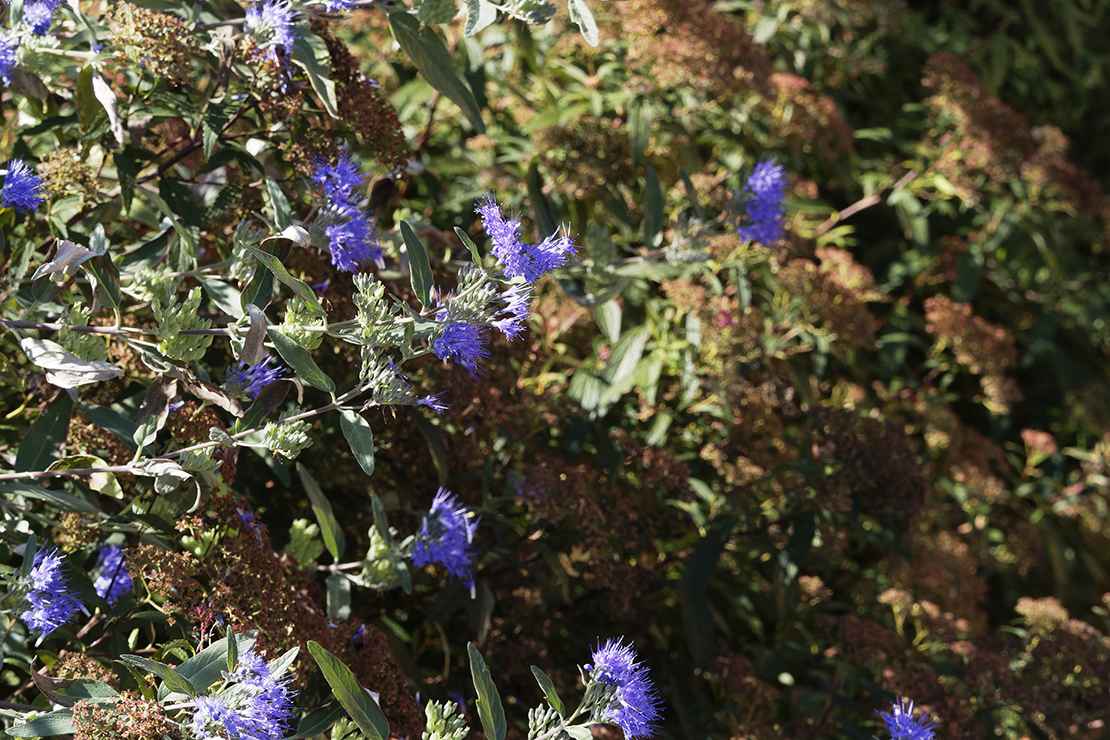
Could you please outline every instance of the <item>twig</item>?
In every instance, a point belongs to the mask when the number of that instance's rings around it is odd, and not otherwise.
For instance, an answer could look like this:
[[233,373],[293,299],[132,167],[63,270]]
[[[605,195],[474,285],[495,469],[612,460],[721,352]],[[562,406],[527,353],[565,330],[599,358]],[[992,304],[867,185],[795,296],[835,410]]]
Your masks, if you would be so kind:
[[[815,230],[814,236],[820,236],[825,233],[836,224],[858,212],[877,204],[882,200],[882,190],[864,198],[831,216]],[[899,180],[895,184],[890,190],[891,194],[900,190],[916,177],[918,173],[911,169]]]

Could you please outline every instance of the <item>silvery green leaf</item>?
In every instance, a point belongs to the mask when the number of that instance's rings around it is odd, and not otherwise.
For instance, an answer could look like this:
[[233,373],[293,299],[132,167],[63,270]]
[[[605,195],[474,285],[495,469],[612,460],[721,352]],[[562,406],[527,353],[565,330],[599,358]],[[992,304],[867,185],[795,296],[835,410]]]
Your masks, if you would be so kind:
[[164,459],[152,459],[141,462],[136,468],[142,475],[155,477],[155,489],[158,494],[166,494],[175,491],[183,481],[193,480],[193,476],[182,468],[176,461]]
[[61,274],[61,278],[52,278],[58,281],[62,282],[75,275],[79,266],[85,261],[95,256],[95,252],[66,239],[57,239],[57,252],[52,260],[40,266],[32,276],[33,281],[47,275]]
[[64,389],[70,389],[87,384],[121,377],[124,373],[122,369],[107,362],[82,360],[66,350],[60,345],[52,341],[23,338],[19,344],[32,363],[46,371],[46,379],[50,383]]
[[95,97],[104,108],[107,114],[113,135],[120,146],[124,145],[127,136],[119,116],[117,98],[108,83],[98,74],[94,73],[92,79],[92,85]]

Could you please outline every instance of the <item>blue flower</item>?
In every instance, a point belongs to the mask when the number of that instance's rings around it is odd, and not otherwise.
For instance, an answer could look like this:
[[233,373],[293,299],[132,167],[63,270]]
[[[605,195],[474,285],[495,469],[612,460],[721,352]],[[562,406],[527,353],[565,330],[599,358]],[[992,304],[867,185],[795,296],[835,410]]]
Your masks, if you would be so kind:
[[13,159],[9,163],[2,190],[0,190],[0,206],[10,206],[21,212],[26,212],[38,209],[45,200],[40,194],[43,187],[43,180],[35,174],[19,159]]
[[610,640],[592,652],[592,665],[585,666],[590,672],[591,680],[613,687],[614,691],[610,704],[602,709],[599,717],[604,721],[611,722],[621,727],[628,740],[649,735],[655,726],[660,715],[661,703],[647,674],[647,668],[637,661],[637,655],[631,645],[626,646],[620,641]]
[[438,414],[442,414],[448,407],[448,405],[441,402],[440,397],[444,394],[441,391],[440,393],[427,396],[416,400],[416,404],[430,408]]
[[71,619],[83,606],[79,599],[68,590],[68,580],[64,571],[62,558],[54,547],[39,550],[35,553],[30,573],[31,591],[24,597],[29,607],[21,616],[30,628],[41,633],[34,645],[38,646],[46,636]]
[[246,13],[245,27],[250,32],[268,34],[268,38],[262,47],[270,49],[271,57],[276,61],[287,57],[296,39],[296,33],[293,27],[293,20],[296,14],[287,0],[267,0],[261,3],[255,3]]
[[745,240],[757,241],[764,245],[776,242],[783,238],[783,217],[785,210],[786,177],[784,168],[773,158],[756,164],[744,188],[744,192],[749,193],[749,198],[746,204],[750,225],[738,228],[738,234]]
[[912,716],[915,704],[904,697],[892,704],[890,713],[877,711],[886,724],[887,730],[895,740],[932,740],[935,734],[934,730],[935,724],[922,719],[916,721]]
[[328,238],[332,265],[342,271],[357,272],[365,262],[381,260],[382,252],[377,242],[374,226],[369,217],[359,209],[357,203],[360,198],[364,177],[360,174],[358,165],[352,160],[347,152],[342,152],[334,166],[319,158],[313,161],[312,181],[323,190],[325,197],[325,210],[342,220],[325,227],[325,233]]
[[479,519],[469,520],[466,507],[460,504],[455,496],[442,487],[437,493],[428,514],[424,517],[421,529],[417,536],[411,559],[418,568],[437,561],[443,565],[451,575],[460,579],[470,588],[474,587],[472,562],[475,554],[473,539]]
[[9,86],[13,83],[9,72],[18,65],[18,61],[17,50],[19,46],[18,38],[13,35],[10,36],[2,30],[0,30],[0,80],[2,80],[5,86]]
[[117,600],[132,590],[133,586],[133,579],[125,564],[125,559],[122,549],[115,545],[108,544],[101,547],[99,554],[99,574],[94,583],[94,588],[98,596],[105,599],[113,607]]
[[236,508],[245,529],[253,534],[260,546],[264,545],[261,532],[266,529],[266,525],[256,519],[252,512],[244,512],[242,509]]
[[273,358],[268,356],[263,361],[249,367],[244,362],[238,362],[228,368],[223,386],[234,395],[245,395],[252,400],[256,399],[263,388],[275,381],[286,377],[284,368],[273,364]]
[[488,353],[485,347],[484,327],[466,321],[458,321],[446,325],[441,335],[433,343],[433,350],[440,359],[445,361],[451,359],[463,366],[473,374],[480,366],[480,362],[488,358]]
[[483,220],[483,224],[493,243],[492,253],[508,277],[522,277],[529,283],[534,283],[545,274],[563,265],[575,252],[577,248],[566,234],[558,232],[548,237],[538,245],[530,245],[520,240],[520,219],[512,217],[506,218],[500,205],[494,199],[492,193],[487,193],[484,200],[480,200],[476,210]]
[[354,0],[324,0],[325,6],[327,12],[349,12],[353,6]]
[[519,337],[531,313],[532,301],[532,286],[528,284],[517,284],[509,287],[498,296],[498,312],[495,319],[490,323],[510,339],[515,339]]
[[262,657],[254,654],[251,647],[240,652],[236,669],[231,675],[228,688],[215,697],[201,696],[194,699],[194,711],[190,728],[195,735],[203,740],[238,738],[254,740],[280,740],[289,732],[293,715],[291,711],[293,704],[289,687],[290,677],[275,677]]
[[49,29],[55,12],[63,0],[34,0],[24,5],[22,21],[30,26],[33,33],[43,37]]

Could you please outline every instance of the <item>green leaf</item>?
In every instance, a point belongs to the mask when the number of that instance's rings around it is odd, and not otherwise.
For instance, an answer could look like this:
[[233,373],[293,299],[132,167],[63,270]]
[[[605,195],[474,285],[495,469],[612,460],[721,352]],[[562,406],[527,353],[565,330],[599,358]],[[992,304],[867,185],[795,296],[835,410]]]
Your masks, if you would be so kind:
[[450,53],[439,36],[429,27],[421,27],[416,18],[404,10],[387,7],[382,7],[387,12],[392,32],[399,45],[430,85],[459,106],[467,118],[479,133],[485,133],[486,129],[476,100]]
[[305,740],[321,735],[339,719],[344,715],[344,707],[336,701],[303,718],[298,726],[297,731],[289,740]]
[[31,484],[12,481],[0,485],[0,493],[18,495],[42,500],[64,511],[68,511],[94,514],[99,513],[99,509],[91,503],[67,493],[43,488]]
[[241,102],[226,98],[224,102],[216,103],[211,101],[202,116],[201,124],[204,155],[206,161],[210,159],[221,134],[230,121],[242,106]]
[[467,8],[467,17],[464,29],[464,36],[469,38],[475,35],[496,21],[497,15],[497,7],[487,0],[466,0]]
[[653,167],[649,163],[646,167],[646,175],[643,196],[643,216],[642,225],[645,243],[649,246],[658,246],[663,224],[663,212],[664,198],[659,179]]
[[67,437],[73,403],[68,394],[62,393],[56,401],[46,408],[30,426],[17,452],[14,468],[16,472],[38,471],[43,470],[50,464]]
[[639,101],[630,105],[628,122],[630,145],[634,168],[638,168],[645,152],[651,136],[653,113],[651,106],[645,102]]
[[457,235],[470,252],[474,263],[480,267],[484,264],[479,250],[477,246],[471,238],[464,231],[455,226],[454,230]]
[[134,161],[125,154],[123,150],[119,150],[113,153],[113,161],[115,165],[120,189],[120,196],[124,215],[130,212],[137,181],[137,171]]
[[305,25],[297,25],[295,38],[290,56],[293,62],[304,69],[314,90],[320,99],[326,112],[333,118],[339,118],[337,97],[335,83],[330,79],[331,71],[331,57],[326,44],[322,38],[311,32]]
[[553,211],[543,191],[543,182],[539,170],[538,159],[533,159],[529,167],[527,175],[527,187],[534,215],[543,235],[553,235],[559,227]]
[[370,426],[360,414],[350,409],[340,409],[341,429],[350,446],[351,450],[359,464],[367,475],[373,475],[375,466],[373,434]]
[[212,202],[208,207],[203,217],[205,222],[212,222],[228,210],[233,205],[238,201],[243,192],[243,187],[235,183],[231,183],[221,188]]
[[316,661],[339,703],[343,706],[361,731],[375,740],[386,740],[389,736],[389,724],[375,701],[370,697],[349,668],[320,644],[310,640],[307,648]]
[[78,73],[76,89],[76,104],[81,133],[86,133],[93,129],[99,117],[107,118],[103,107],[96,97],[93,85],[93,79],[95,72],[95,65],[85,64]]
[[693,551],[687,559],[687,566],[680,585],[680,603],[689,649],[696,665],[702,665],[707,655],[713,636],[713,625],[707,591],[710,582],[716,570],[719,559],[739,521],[731,517],[718,517],[711,522],[706,535],[694,545]]
[[281,332],[279,327],[270,327],[267,334],[282,358],[296,372],[297,376],[310,385],[324,391],[331,393],[335,393],[335,384],[316,364],[310,353],[290,338]]
[[9,737],[18,738],[30,738],[47,737],[70,734],[74,732],[73,719],[73,712],[69,709],[62,709],[37,718],[30,722],[12,727],[4,730]]
[[183,694],[189,697],[195,697],[199,693],[190,681],[178,673],[169,665],[140,656],[131,654],[120,655],[120,660],[126,663],[137,667],[162,678],[168,688],[175,692]]
[[383,504],[375,492],[371,496],[372,510],[375,527],[379,535],[385,543],[392,545],[393,537],[389,529],[388,518]]
[[101,304],[113,309],[118,308],[121,302],[120,279],[120,273],[118,268],[113,262],[109,254],[95,255],[81,264],[91,281],[97,298]]
[[326,579],[326,604],[328,619],[332,622],[344,621],[350,618],[351,612],[351,582],[342,573],[332,572]]
[[288,286],[304,301],[306,308],[310,315],[318,317],[326,318],[327,314],[319,302],[313,290],[307,284],[291,275],[285,268],[277,256],[251,245],[246,245],[252,254],[262,263],[283,283]]
[[532,664],[531,670],[545,696],[546,700],[552,708],[562,716],[565,714],[565,708],[563,703],[557,693],[552,681],[541,669]]
[[225,640],[227,647],[227,669],[229,673],[235,671],[238,660],[238,646],[233,629],[229,623],[226,631]]
[[55,693],[59,696],[75,703],[79,701],[100,702],[109,701],[119,696],[118,692],[109,685],[97,680],[85,678],[77,678],[68,686],[56,688]]
[[446,486],[449,479],[449,464],[446,449],[441,431],[426,418],[410,406],[404,407],[409,417],[424,436],[433,457],[433,462],[438,472],[438,483],[441,487]]
[[[228,653],[228,641],[224,638],[217,641],[176,667],[177,674],[185,678],[201,693],[221,679],[226,666],[226,657]],[[256,630],[236,635],[237,652],[242,652],[252,647],[255,643],[257,635]],[[185,696],[182,694],[172,694],[167,686],[162,686],[159,692],[159,699],[179,700]]]
[[[159,195],[170,208],[175,224],[179,219],[182,231],[186,236],[182,244],[178,245],[181,252],[177,260],[176,269],[185,270],[195,267],[199,259],[199,242],[202,223],[201,216],[192,191],[180,182],[167,178],[162,178],[159,182]],[[171,265],[174,258],[171,251]]]
[[602,332],[611,343],[617,342],[620,336],[622,314],[620,306],[617,302],[612,300],[594,307],[593,312],[595,320]]
[[592,13],[584,0],[568,0],[568,7],[571,20],[576,23],[579,27],[583,37],[591,46],[597,46],[599,42],[598,28],[596,22]]
[[176,246],[176,250],[169,250],[168,255],[173,269],[185,270],[192,269],[196,264],[180,264],[183,259],[187,260],[190,255],[196,256],[196,248],[190,233],[180,221],[166,200],[158,193],[143,185],[137,185],[138,191],[154,204],[163,215],[167,218],[178,237],[180,243]]
[[405,244],[408,257],[411,282],[414,291],[423,306],[429,306],[434,285],[434,281],[427,252],[423,244],[406,221],[401,221],[400,228]]
[[23,556],[20,572],[22,578],[28,578],[34,565],[34,557],[37,551],[37,538],[34,532],[30,532],[24,547]]
[[566,728],[567,734],[574,740],[592,740],[592,731],[589,725],[574,725]]
[[279,183],[271,177],[267,177],[265,181],[267,194],[269,198],[274,222],[277,232],[283,231],[292,224],[292,212],[291,207]]
[[227,314],[237,320],[245,315],[242,295],[237,289],[226,283],[217,279],[198,276],[196,278],[201,285],[210,301]]
[[302,463],[296,463],[297,471],[309,497],[311,505],[320,527],[325,546],[335,561],[339,561],[345,549],[345,538],[342,530],[334,514],[330,503],[309,471]]
[[477,648],[471,642],[467,645],[473,682],[478,695],[477,700],[477,706],[479,717],[485,733],[489,740],[504,740],[507,730],[507,725],[504,710],[496,687],[492,679],[490,672]]

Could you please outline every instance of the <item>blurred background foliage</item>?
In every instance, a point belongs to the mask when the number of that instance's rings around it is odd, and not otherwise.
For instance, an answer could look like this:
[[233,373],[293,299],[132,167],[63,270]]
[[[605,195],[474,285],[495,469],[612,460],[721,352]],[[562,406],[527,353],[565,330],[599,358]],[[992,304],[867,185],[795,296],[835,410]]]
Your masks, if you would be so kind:
[[[380,86],[370,111],[345,121],[383,169],[372,198],[381,230],[407,218],[431,247],[438,286],[451,287],[453,261],[466,253],[453,228],[485,241],[472,208],[488,189],[524,215],[526,237],[540,238],[566,222],[582,246],[580,261],[545,283],[529,335],[516,343],[495,342],[487,369],[476,377],[429,360],[418,381],[452,407],[440,418],[402,411],[372,418],[378,465],[368,482],[330,415],[314,424],[315,454],[301,459],[341,513],[350,552],[368,548],[369,491],[379,494],[398,530],[412,531],[440,485],[483,514],[475,599],[458,583],[408,596],[354,590],[349,614],[376,626],[397,661],[377,668],[391,695],[462,696],[476,725],[463,643],[476,641],[495,675],[516,737],[538,697],[528,665],[538,664],[562,690],[575,684],[585,641],[626,635],[652,670],[666,704],[661,737],[862,738],[880,731],[875,709],[906,694],[938,721],[937,737],[1100,738],[1110,722],[1110,322],[1106,64],[1110,63],[1110,4],[1100,0],[923,2],[896,0],[611,0],[592,2],[601,42],[590,47],[562,11],[540,28],[506,19],[467,39],[460,19],[442,28],[483,112],[484,133],[395,55],[385,15],[370,9],[321,32],[347,42],[351,84],[361,70]],[[302,487],[288,467],[243,451],[231,487],[261,513],[272,540],[310,567],[322,553]],[[786,241],[774,246],[742,243],[735,198],[755,162],[774,155],[791,174]],[[341,319],[352,315],[349,280],[315,257],[294,257],[287,267],[312,285],[331,278],[322,296]],[[318,363],[342,388],[358,378],[357,353],[335,352]],[[328,132],[308,130],[285,154],[293,165],[327,143]],[[394,726],[415,734],[420,719],[391,698]],[[261,587],[296,580],[296,560],[288,558]],[[219,572],[248,556],[230,545],[209,567]],[[111,442],[82,438],[78,422],[67,445],[102,450]],[[128,394],[120,382],[85,402],[106,403]],[[41,391],[29,387],[9,406],[45,404]],[[217,422],[181,430],[182,445]]]

